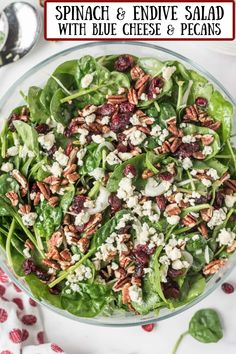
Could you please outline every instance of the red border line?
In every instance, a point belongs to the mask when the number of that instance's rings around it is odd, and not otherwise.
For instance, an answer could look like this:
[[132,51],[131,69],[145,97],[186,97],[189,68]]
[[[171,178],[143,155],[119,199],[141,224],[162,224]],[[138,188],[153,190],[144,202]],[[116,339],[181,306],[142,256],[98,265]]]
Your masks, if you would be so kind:
[[[209,3],[232,3],[232,14],[233,32],[231,38],[183,38],[147,38],[143,37],[139,38],[105,38],[101,37],[97,38],[93,37],[93,38],[82,37],[76,38],[47,38],[47,3],[61,3],[57,0],[46,0],[44,7],[44,39],[48,41],[96,41],[100,40],[107,41],[164,41],[227,41],[231,41],[235,40],[236,36],[236,27],[235,4],[235,0],[217,0],[211,1],[207,0],[203,0],[200,2]],[[103,2],[122,3],[141,3],[145,2],[154,3],[164,3],[160,0],[118,0],[120,1],[112,0],[106,0]],[[62,2],[86,3],[90,3],[92,2],[97,3],[101,3],[101,0],[64,0]],[[179,1],[175,0],[165,0],[165,3],[173,3],[177,2],[182,3],[200,3],[199,1],[193,0],[183,0]]]

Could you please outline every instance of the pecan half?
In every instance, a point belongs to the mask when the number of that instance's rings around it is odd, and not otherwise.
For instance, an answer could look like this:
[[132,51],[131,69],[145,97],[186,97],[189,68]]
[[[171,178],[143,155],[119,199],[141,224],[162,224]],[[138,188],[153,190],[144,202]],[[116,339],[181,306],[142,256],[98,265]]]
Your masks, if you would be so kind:
[[84,117],[85,117],[92,114],[93,113],[97,110],[97,106],[93,105],[87,105],[87,106],[83,108],[81,112],[79,110],[79,114],[80,114]]
[[47,186],[48,185],[42,182],[36,182],[38,187],[40,191],[43,195],[46,200],[48,200],[50,197],[50,193],[51,195],[49,187]]
[[48,241],[48,244],[49,248],[53,248],[55,247],[59,248],[62,244],[63,240],[63,236],[61,231],[57,231],[53,233],[51,237]]
[[12,191],[10,191],[6,193],[5,196],[10,200],[12,205],[15,206],[17,206],[19,202],[19,198],[16,192]]
[[77,160],[77,154],[79,150],[80,149],[76,147],[74,148],[73,148],[69,155],[69,159],[68,163],[69,165],[74,164]]
[[130,73],[132,80],[136,80],[144,76],[145,74],[143,70],[137,65],[136,65],[131,69]]
[[121,290],[125,284],[130,283],[130,278],[128,277],[124,278],[122,278],[117,281],[114,285],[112,289],[116,292]]
[[131,87],[128,91],[128,99],[129,103],[136,105],[138,104],[138,99],[136,91],[132,88]]
[[99,224],[102,219],[102,214],[100,213],[96,213],[90,217],[89,221],[86,226],[84,230],[84,236],[88,237],[95,233],[96,230]]
[[141,286],[142,281],[141,278],[140,278],[136,276],[132,276],[131,280],[131,284],[134,285]]
[[67,178],[70,184],[71,182],[72,184],[76,182],[80,177],[80,174],[75,172],[71,174],[69,174],[68,173]]
[[122,255],[119,260],[119,264],[121,268],[127,268],[128,266],[132,261],[131,257],[129,256]]
[[205,158],[205,154],[201,151],[195,151],[197,152],[193,152],[193,157],[197,159],[201,160]]
[[179,215],[181,213],[181,209],[178,207],[177,203],[173,203],[168,205],[167,206],[165,210],[166,213],[170,216],[175,215]]
[[64,169],[63,174],[64,178],[65,177],[70,174],[76,171],[77,167],[77,166],[76,164],[72,164],[70,165]]
[[63,260],[70,262],[71,260],[71,255],[69,250],[68,249],[64,249],[64,250],[60,252],[60,255]]
[[45,183],[52,185],[58,184],[60,182],[60,178],[55,176],[48,176],[50,177],[46,177],[43,181]]
[[208,231],[207,227],[205,223],[201,223],[198,227],[198,229],[203,237],[203,238],[207,238],[208,236]]
[[185,122],[198,121],[198,113],[199,115],[198,109],[196,104],[193,105],[188,107],[186,107],[185,112],[185,116],[184,114],[183,121]]
[[108,103],[114,104],[114,105],[116,104],[120,104],[127,101],[127,99],[126,95],[110,95],[112,96],[108,96]]
[[227,246],[227,252],[230,253],[234,251],[235,251],[236,247],[236,239],[235,242],[234,240],[232,244]]
[[150,75],[147,74],[143,76],[137,80],[135,84],[135,88],[136,90],[140,89],[143,85],[145,85],[146,82],[150,79]]
[[83,254],[86,253],[89,248],[90,242],[88,238],[86,237],[82,237],[78,242],[77,244],[80,250]]
[[135,113],[136,117],[137,115],[139,119],[141,123],[141,124],[150,125],[152,125],[154,123],[155,119],[151,117],[148,117],[143,111],[139,110],[138,109]]
[[176,137],[174,138],[170,138],[169,141],[171,143],[170,147],[170,151],[173,153],[175,153],[178,149],[182,143],[182,140],[180,138]]
[[203,268],[203,274],[206,275],[210,275],[214,274],[219,271],[219,269],[223,267],[226,263],[227,261],[228,260],[220,258],[222,259],[213,260]]
[[224,185],[228,188],[230,189],[234,192],[236,192],[236,180],[229,179],[225,181],[224,180]]
[[30,213],[31,208],[30,205],[26,204],[22,205],[20,205],[19,209],[19,213],[23,215],[26,214]]
[[182,217],[182,224],[186,226],[191,228],[195,226],[197,222],[196,218],[192,215],[191,214],[187,214],[183,219]]
[[36,206],[38,205],[40,201],[40,197],[41,193],[39,192],[36,193],[33,203],[35,207]]
[[131,300],[129,294],[129,289],[131,285],[130,283],[127,283],[123,286],[122,291],[122,303],[124,304],[128,304]]
[[28,184],[27,179],[16,169],[15,168],[12,172],[12,175],[14,179],[18,182],[23,190],[27,193],[29,185],[28,187]]
[[45,259],[43,259],[42,262],[43,264],[50,268],[52,268],[56,270],[60,270],[60,266],[56,261]]
[[206,146],[211,145],[214,140],[214,137],[212,135],[208,134],[204,135],[202,135],[201,138],[202,144]]
[[52,207],[54,207],[58,205],[59,203],[59,197],[55,196],[54,197],[50,197],[48,201],[49,205]]
[[213,209],[212,207],[210,208],[200,210],[200,214],[202,219],[206,222],[208,222],[211,218],[213,214]]

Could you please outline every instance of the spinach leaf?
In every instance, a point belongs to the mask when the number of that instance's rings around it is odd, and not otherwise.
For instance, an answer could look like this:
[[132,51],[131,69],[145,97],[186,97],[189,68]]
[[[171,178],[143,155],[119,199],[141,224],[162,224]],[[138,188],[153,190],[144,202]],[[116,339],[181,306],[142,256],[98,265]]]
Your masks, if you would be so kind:
[[228,166],[226,166],[221,163],[217,160],[213,158],[213,159],[208,160],[207,162],[195,160],[193,162],[193,168],[197,170],[207,170],[211,168],[215,169],[220,177],[228,170]]
[[199,341],[203,343],[215,343],[219,341],[223,337],[223,333],[222,326],[219,316],[215,310],[211,309],[202,309],[197,311],[194,315],[190,321],[188,331],[187,331],[180,335],[171,353],[172,354],[176,354],[178,348],[183,338],[188,334],[189,334],[194,338]]
[[190,302],[203,293],[204,289],[205,291],[206,282],[205,278],[199,274],[195,275],[190,275],[190,274],[185,277],[184,282],[181,288],[181,296],[180,301],[177,302],[176,306],[181,306],[185,304]]
[[207,79],[196,72],[191,70],[189,70],[189,73],[192,81],[193,81],[190,91],[187,104],[192,104],[194,103],[196,98],[199,97],[203,97],[207,99],[209,101],[213,92],[213,85],[209,83]]
[[49,116],[40,100],[41,95],[42,93],[42,89],[38,87],[34,86],[31,86],[28,92],[28,102],[30,113],[30,120],[35,123],[45,123]]
[[41,301],[43,300],[51,304],[56,307],[61,308],[62,308],[60,295],[55,295],[50,293],[49,290],[48,286],[40,281],[34,274],[30,274],[24,277],[25,282],[29,285],[30,290],[35,298]]
[[87,149],[85,157],[83,159],[83,167],[82,165],[79,169],[79,173],[82,175],[85,175],[94,170],[95,168],[100,166],[102,159],[102,150],[98,144],[94,143],[90,144],[85,148]]
[[159,119],[163,126],[166,126],[166,120],[174,116],[176,116],[176,112],[173,106],[169,103],[163,103],[165,102],[161,103],[160,104],[160,112]]
[[139,58],[137,63],[146,73],[152,75],[150,76],[154,77],[160,74],[165,65],[164,63],[155,58],[149,57],[142,57],[144,58]]
[[160,159],[160,157],[156,155],[156,154],[151,151],[148,151],[146,155],[146,165],[148,169],[152,171],[152,172],[156,174],[158,173],[158,169],[154,166]]
[[63,212],[66,213],[73,200],[75,193],[75,188],[72,184],[67,191],[66,191],[61,199],[60,205]]
[[55,91],[55,92],[51,100],[50,107],[50,113],[54,120],[61,123],[65,126],[70,120],[72,115],[73,105],[63,104],[61,102],[62,99],[66,96],[62,89],[60,88]]
[[146,166],[146,154],[141,154],[139,155],[134,157],[124,162],[115,168],[109,179],[107,184],[107,188],[109,192],[116,192],[118,188],[120,180],[123,178],[123,171],[127,164],[131,164],[135,166],[137,173],[136,178],[135,176],[133,184],[140,187],[138,188],[140,188],[145,185],[145,181],[141,178],[142,173]]
[[201,342],[206,343],[214,343],[219,341],[223,336],[223,334],[221,322],[219,317],[216,311],[212,309],[203,309],[198,311],[197,311],[193,317],[192,318],[189,325],[189,334],[194,338]]
[[48,239],[55,230],[60,226],[62,218],[62,211],[61,207],[52,207],[45,201],[44,201],[40,203],[40,205],[35,209],[37,209],[37,213],[39,217],[34,225],[34,230],[38,237]]
[[22,121],[18,120],[17,120],[13,122],[14,126],[15,127],[18,134],[24,145],[25,144],[26,145],[28,149],[38,155],[39,151],[38,134],[36,130],[28,124]]
[[73,314],[77,316],[86,317],[94,317],[99,314],[106,305],[111,302],[113,298],[110,286],[95,283],[91,284],[85,283],[79,283],[80,291],[69,294],[66,293],[67,288],[63,289],[61,296],[61,301],[63,309],[64,309]]

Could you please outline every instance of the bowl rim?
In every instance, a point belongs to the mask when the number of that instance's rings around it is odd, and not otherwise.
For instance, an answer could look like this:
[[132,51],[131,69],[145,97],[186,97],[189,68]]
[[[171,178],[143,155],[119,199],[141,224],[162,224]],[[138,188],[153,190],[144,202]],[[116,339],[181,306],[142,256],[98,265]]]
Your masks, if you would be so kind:
[[[150,323],[159,322],[175,316],[189,309],[210,295],[220,285],[221,285],[232,271],[236,265],[236,257],[234,262],[230,262],[229,268],[227,268],[222,276],[219,273],[219,278],[215,280],[215,283],[210,288],[195,299],[187,304],[159,317],[148,319],[140,319],[136,322],[130,321],[128,317],[126,322],[109,323],[99,318],[85,318],[76,316],[62,309],[56,307],[44,301],[41,301],[33,296],[33,295],[6,264],[0,259],[0,266],[14,283],[30,297],[34,299],[37,303],[58,314],[69,319],[86,324],[105,327],[119,327],[138,326]],[[41,61],[26,72],[11,85],[0,99],[0,111],[5,102],[15,89],[15,86],[19,85],[32,74],[39,70],[46,65],[54,60],[82,49],[95,47],[100,45],[107,46],[113,45],[115,46],[126,45],[150,48],[175,57],[190,65],[202,74],[206,76],[208,80],[218,87],[220,90],[232,104],[235,110],[236,105],[236,101],[228,91],[221,83],[221,82],[208,72],[205,68],[184,56],[176,52],[158,45],[134,41],[131,42],[127,41],[114,41],[99,41],[80,44],[58,52]],[[138,317],[129,317],[134,318]]]

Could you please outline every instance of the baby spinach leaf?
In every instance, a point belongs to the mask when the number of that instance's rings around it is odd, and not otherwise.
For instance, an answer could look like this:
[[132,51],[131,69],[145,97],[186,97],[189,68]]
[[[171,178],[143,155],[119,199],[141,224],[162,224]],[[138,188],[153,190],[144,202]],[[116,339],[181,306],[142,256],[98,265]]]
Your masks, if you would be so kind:
[[31,86],[28,92],[28,102],[30,113],[30,120],[35,123],[45,123],[49,116],[46,111],[40,99],[42,93],[42,89],[38,87],[34,86]]
[[85,317],[89,318],[94,317],[99,314],[102,310],[113,298],[112,294],[111,289],[108,285],[99,284],[95,283],[91,284],[85,283],[79,283],[80,291],[78,292],[73,292],[70,294],[66,293],[67,288],[64,289],[61,295],[61,299],[62,307],[69,312],[77,316]]
[[18,134],[24,145],[25,144],[26,145],[28,149],[36,154],[40,153],[39,152],[38,133],[33,127],[23,121],[17,120],[13,122],[14,126],[15,127]]
[[2,174],[4,175],[0,176],[0,195],[5,196],[6,193],[10,191],[13,191],[18,192],[19,190],[19,186],[15,179],[14,179],[8,174]]
[[184,282],[181,288],[181,296],[180,301],[177,302],[177,306],[181,306],[185,304],[190,302],[203,293],[204,289],[205,291],[206,282],[205,278],[199,274],[195,275],[187,275],[184,280]]
[[234,110],[234,109],[231,103],[224,98],[220,92],[215,90],[212,94],[209,101],[209,105],[208,112],[212,117],[221,122],[221,126],[219,130],[220,132],[220,137],[222,137],[222,141],[225,142],[229,139],[231,130],[232,128],[232,121]]
[[203,309],[198,311],[197,311],[193,317],[192,318],[189,325],[189,334],[194,338],[201,342],[206,343],[214,343],[219,341],[223,336],[223,332],[221,322],[219,316],[215,310],[211,309]]
[[165,102],[161,103],[160,104],[160,112],[159,119],[163,126],[166,126],[166,120],[174,116],[176,116],[176,112],[173,106],[169,103],[163,103]]
[[209,101],[213,92],[213,85],[209,83],[207,79],[195,71],[189,70],[189,73],[192,81],[193,81],[190,91],[187,104],[192,104],[194,103],[196,98],[199,97],[203,97],[207,99]]
[[72,115],[73,105],[63,104],[62,105],[61,101],[66,95],[61,88],[60,88],[55,91],[50,103],[50,113],[54,120],[58,122],[63,124],[65,127],[70,120]]
[[165,65],[164,63],[155,58],[149,57],[138,58],[137,64],[145,71],[145,73],[149,74],[153,77],[154,77],[160,74]]
[[228,170],[228,166],[226,166],[221,163],[217,160],[213,158],[214,159],[207,160],[207,162],[195,160],[193,162],[193,168],[197,170],[207,170],[211,168],[215,169],[220,177]]
[[37,208],[37,213],[39,217],[34,225],[34,230],[40,238],[44,238],[48,239],[55,230],[60,226],[62,218],[62,211],[61,207],[52,207],[45,201],[44,201],[40,203],[40,204]]
[[72,185],[70,185],[69,189],[65,192],[61,199],[61,200],[60,204],[63,211],[65,214],[68,210],[68,209],[72,202],[75,194],[75,187]]
[[49,290],[48,286],[40,281],[34,274],[30,274],[26,276],[25,275],[24,279],[26,283],[27,283],[34,297],[39,300],[42,301],[42,300],[47,302],[58,308],[62,308],[60,295],[55,295],[50,293]]
[[148,151],[146,155],[146,165],[148,169],[152,171],[152,172],[156,174],[158,173],[158,169],[154,166],[160,159],[160,157],[151,151]]
[[141,177],[141,175],[146,166],[146,154],[141,154],[137,156],[132,158],[127,161],[124,162],[115,168],[109,179],[107,184],[107,188],[109,192],[116,192],[118,188],[120,180],[124,177],[123,171],[127,164],[131,164],[135,166],[137,173],[137,175],[134,180],[133,184],[140,187],[145,185],[144,181]]

